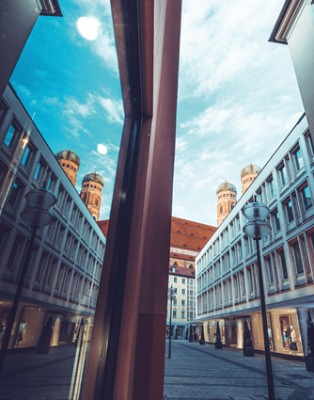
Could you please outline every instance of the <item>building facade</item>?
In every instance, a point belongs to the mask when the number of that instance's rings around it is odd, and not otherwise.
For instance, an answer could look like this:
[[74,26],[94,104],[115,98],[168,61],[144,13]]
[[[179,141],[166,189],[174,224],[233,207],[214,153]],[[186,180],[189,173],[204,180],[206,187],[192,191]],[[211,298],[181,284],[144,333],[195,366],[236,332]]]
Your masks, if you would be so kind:
[[255,349],[263,349],[262,321],[260,311],[260,305],[255,241],[245,236],[243,232],[243,226],[246,222],[242,212],[243,205],[255,199],[268,205],[270,212],[269,222],[272,228],[269,236],[261,240],[261,250],[268,323],[268,328],[272,351],[279,353],[287,353],[302,356],[306,350],[306,319],[307,311],[314,313],[314,192],[314,149],[306,118],[304,114],[290,133],[257,176],[198,256],[196,277],[197,281],[197,319],[204,324],[205,337],[208,342],[214,342],[215,321],[220,321],[224,345],[243,348],[243,328],[245,319],[251,330]]
[[167,337],[169,337],[170,327],[170,307],[172,310],[172,316],[171,320],[172,332],[172,337],[179,339],[183,339],[188,337],[189,326],[196,317],[195,264],[196,257],[215,231],[216,227],[211,226],[188,220],[175,217],[172,217],[171,224],[171,236],[170,249],[169,272],[168,288],[169,294],[171,286],[174,290],[174,297],[171,308],[170,305],[170,299],[168,295],[167,316]]
[[288,45],[291,58],[299,88],[302,101],[307,118],[312,139],[314,142],[314,115],[313,111],[314,107],[314,54],[312,49],[314,38],[314,26],[313,22],[314,8],[313,0],[285,0],[269,40],[276,43]]
[[[56,195],[58,200],[53,209],[55,220],[49,226],[38,229],[31,257],[31,267],[28,272],[17,316],[16,324],[11,337],[10,347],[32,347],[37,345],[44,324],[48,317],[52,317],[53,327],[53,334],[51,345],[57,345],[74,339],[78,323],[83,319],[89,319],[94,314],[106,242],[100,229],[61,167],[42,136],[22,105],[13,88],[9,85],[4,92],[0,107],[0,250],[0,319],[1,333],[5,330],[8,313],[15,293],[20,270],[27,250],[31,231],[19,217],[25,206],[25,194],[32,189],[44,187],[50,190]],[[24,330],[23,340],[17,340],[20,325]]]

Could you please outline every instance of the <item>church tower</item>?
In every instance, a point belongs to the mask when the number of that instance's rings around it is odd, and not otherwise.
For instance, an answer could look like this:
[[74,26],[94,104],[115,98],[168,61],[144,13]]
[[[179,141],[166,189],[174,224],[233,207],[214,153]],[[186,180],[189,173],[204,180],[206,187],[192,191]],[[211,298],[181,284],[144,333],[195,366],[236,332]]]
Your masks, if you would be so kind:
[[94,220],[99,220],[100,211],[102,196],[102,191],[104,184],[104,180],[99,174],[95,173],[90,173],[85,175],[82,182],[82,189],[80,195],[81,198],[92,215],[96,219]]
[[218,227],[230,212],[236,203],[236,193],[237,195],[236,187],[232,184],[227,182],[223,182],[225,183],[220,184],[217,189],[216,191],[217,195],[217,225]]
[[248,188],[254,180],[259,173],[261,169],[256,165],[252,163],[251,162],[248,166],[244,167],[241,171],[242,193],[244,193]]
[[75,185],[76,181],[77,172],[80,165],[80,159],[75,153],[70,150],[64,150],[55,154],[55,157],[63,169],[66,174],[73,185]]

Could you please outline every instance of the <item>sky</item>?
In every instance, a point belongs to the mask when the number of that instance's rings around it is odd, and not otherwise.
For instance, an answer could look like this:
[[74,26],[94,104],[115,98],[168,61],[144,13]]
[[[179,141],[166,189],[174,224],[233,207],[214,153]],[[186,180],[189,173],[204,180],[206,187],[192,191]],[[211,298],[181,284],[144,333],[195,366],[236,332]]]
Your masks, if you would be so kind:
[[[303,113],[303,109],[287,45],[271,44],[268,40],[284,1],[280,0],[183,0],[178,102],[176,152],[173,197],[173,216],[216,226],[216,189],[220,183],[227,181],[236,185],[239,199],[241,195],[240,171],[251,162],[263,167]],[[30,114],[35,113],[34,121],[54,153],[64,149],[72,149],[81,159],[76,188],[80,192],[83,175],[96,171],[105,179],[100,220],[109,218],[123,119],[123,110],[109,0],[59,0],[64,17],[39,17],[12,77],[11,82]],[[93,41],[86,40],[79,33],[76,27],[77,19],[82,16],[97,17],[100,23],[98,38]],[[108,154],[100,154],[97,150],[98,143],[106,146]]]

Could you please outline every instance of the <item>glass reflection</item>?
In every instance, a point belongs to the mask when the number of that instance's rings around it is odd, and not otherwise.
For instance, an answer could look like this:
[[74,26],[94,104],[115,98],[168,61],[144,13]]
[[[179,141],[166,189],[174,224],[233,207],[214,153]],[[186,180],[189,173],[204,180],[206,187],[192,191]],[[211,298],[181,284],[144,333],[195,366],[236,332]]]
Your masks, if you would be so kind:
[[[84,375],[84,367],[90,341],[106,243],[106,239],[96,220],[107,220],[109,215],[123,120],[123,113],[109,1],[54,1],[35,3],[42,7],[32,19],[34,25],[2,96],[0,107],[0,346],[3,340],[13,299],[31,236],[31,229],[24,224],[20,216],[25,206],[25,194],[31,189],[49,188],[57,197],[59,202],[52,208],[55,220],[49,226],[38,229],[31,250],[31,259],[9,344],[9,349],[0,378],[1,392],[10,398],[53,399],[79,399]],[[19,32],[6,43],[14,52],[20,43]],[[27,24],[28,15],[24,12],[20,25]],[[8,14],[7,25],[14,18]],[[1,6],[7,7],[9,3],[5,0]]]

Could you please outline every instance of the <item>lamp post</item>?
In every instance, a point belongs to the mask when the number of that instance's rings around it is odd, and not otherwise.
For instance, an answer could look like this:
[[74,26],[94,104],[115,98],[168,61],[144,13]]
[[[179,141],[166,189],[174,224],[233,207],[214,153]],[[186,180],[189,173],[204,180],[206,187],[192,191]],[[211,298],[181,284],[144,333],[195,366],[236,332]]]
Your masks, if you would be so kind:
[[268,332],[264,289],[263,280],[263,272],[261,266],[261,259],[259,242],[262,237],[266,237],[270,232],[270,226],[266,220],[269,215],[269,209],[265,204],[258,202],[254,202],[246,204],[242,211],[248,222],[244,225],[243,229],[246,235],[252,238],[256,241],[258,273],[259,277],[260,298],[261,306],[262,319],[265,354],[266,369],[268,389],[268,394],[269,400],[275,400],[273,377]]
[[171,357],[171,345],[172,327],[172,303],[175,298],[174,291],[175,293],[175,291],[172,285],[171,285],[168,296],[170,301],[170,322],[169,339],[168,356],[169,360]]
[[31,238],[29,242],[26,254],[21,270],[13,303],[11,308],[3,338],[0,354],[0,376],[2,371],[13,327],[21,296],[22,291],[29,266],[31,260],[32,250],[37,229],[45,226],[51,223],[54,218],[50,209],[56,202],[57,198],[52,192],[47,189],[42,188],[40,189],[34,189],[29,191],[25,196],[27,205],[21,215],[22,221],[32,228]]

